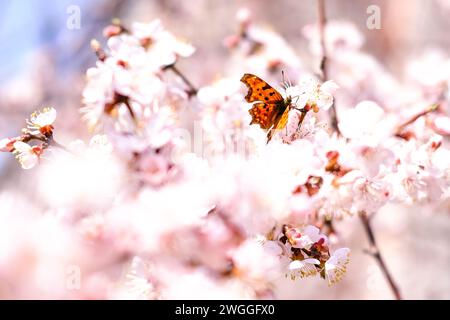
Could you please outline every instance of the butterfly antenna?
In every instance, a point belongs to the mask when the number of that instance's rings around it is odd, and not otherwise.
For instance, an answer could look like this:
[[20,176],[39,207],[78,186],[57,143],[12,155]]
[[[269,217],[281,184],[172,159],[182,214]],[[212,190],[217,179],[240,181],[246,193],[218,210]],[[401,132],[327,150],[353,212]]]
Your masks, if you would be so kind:
[[282,83],[281,83],[285,91],[287,88],[287,82],[286,82],[284,70],[281,70],[282,76]]
[[293,86],[292,85],[292,84],[289,78],[287,78],[287,82],[289,87]]

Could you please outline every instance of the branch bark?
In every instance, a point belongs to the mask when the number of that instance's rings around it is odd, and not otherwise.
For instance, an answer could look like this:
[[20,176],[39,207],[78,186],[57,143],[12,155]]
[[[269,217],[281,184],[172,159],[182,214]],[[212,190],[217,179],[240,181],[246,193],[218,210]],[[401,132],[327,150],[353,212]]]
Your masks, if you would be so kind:
[[406,127],[412,124],[420,118],[427,115],[428,114],[437,110],[438,110],[439,106],[440,106],[440,102],[439,102],[432,105],[421,112],[412,117],[402,124],[397,127],[396,134],[397,136],[401,136],[403,132]]
[[196,95],[198,90],[197,89],[185,75],[173,64],[168,66],[164,69],[169,69],[173,71],[178,77],[180,77],[183,82],[187,85],[189,89],[187,92],[189,96],[191,96]]
[[[325,30],[327,22],[325,4],[325,0],[317,0],[318,16],[318,22],[319,32],[321,51],[321,59],[320,64],[321,78],[322,82],[328,81],[328,59],[326,46],[325,35]],[[338,125],[338,121],[335,101],[330,109],[330,115],[331,125],[335,132],[337,132],[340,136],[340,131]]]
[[370,247],[368,253],[375,258],[382,272],[385,277],[392,292],[396,300],[403,300],[398,286],[394,280],[392,275],[387,267],[385,262],[380,252],[380,250],[377,244],[373,230],[371,225],[370,220],[366,213],[361,213],[360,218],[362,222],[364,229],[369,241]]

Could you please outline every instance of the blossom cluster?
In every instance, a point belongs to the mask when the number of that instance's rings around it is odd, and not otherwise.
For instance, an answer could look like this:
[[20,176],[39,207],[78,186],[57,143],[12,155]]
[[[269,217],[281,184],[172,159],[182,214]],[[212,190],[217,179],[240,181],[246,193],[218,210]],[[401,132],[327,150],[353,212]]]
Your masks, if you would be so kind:
[[[55,122],[57,113],[54,108],[45,108],[41,111],[34,112],[27,121],[27,127],[22,130],[22,135],[10,138],[5,138],[0,140],[0,151],[5,152],[11,152],[15,154],[23,169],[30,169],[37,165],[43,152],[53,141],[53,123]],[[30,142],[35,140],[40,142],[38,144],[32,145]]]
[[[317,76],[317,68],[307,66],[281,36],[254,23],[248,11],[242,9],[237,15],[239,31],[223,40],[230,53],[229,67],[222,77],[197,89],[178,68],[178,59],[188,59],[195,51],[194,47],[166,30],[158,19],[149,23],[133,23],[129,29],[118,22],[104,28],[105,48],[97,41],[91,42],[98,59],[95,67],[88,69],[83,98],[82,117],[94,135],[88,144],[78,140],[64,147],[53,140],[56,109],[47,108],[32,115],[21,136],[0,140],[0,151],[15,153],[23,169],[31,169],[41,162],[36,183],[46,209],[43,215],[30,217],[34,229],[6,233],[10,240],[20,239],[15,250],[0,251],[0,278],[17,277],[21,279],[13,284],[14,292],[51,297],[77,298],[190,299],[271,298],[277,296],[273,286],[287,277],[293,279],[316,276],[333,285],[342,279],[350,262],[350,252],[333,228],[339,221],[360,215],[370,216],[389,203],[412,205],[427,203],[436,206],[450,203],[450,120],[449,99],[450,57],[441,54],[416,60],[407,71],[414,75],[412,83],[400,83],[373,57],[362,51],[363,36],[349,23],[331,21],[325,28],[330,68],[327,80]],[[249,104],[244,100],[245,88],[239,80],[243,73],[252,72],[273,84],[279,81],[282,69],[291,79],[279,93],[292,99],[287,124],[267,144],[265,131],[250,124]],[[74,290],[67,287],[67,277],[61,282],[63,271],[74,265],[80,269],[81,285]],[[320,55],[319,32],[314,24],[303,29],[313,54]],[[21,268],[5,268],[4,261],[21,266],[31,252],[34,263]],[[442,71],[428,75],[438,56]],[[0,243],[4,240],[1,227],[9,216],[0,216]],[[20,225],[22,217],[13,217],[8,225]],[[45,282],[28,282],[30,278],[39,279],[46,271]],[[45,247],[50,241],[50,234],[59,238],[58,242]],[[330,110],[336,110],[337,124],[330,117]],[[8,202],[3,199],[0,205],[8,209]]]

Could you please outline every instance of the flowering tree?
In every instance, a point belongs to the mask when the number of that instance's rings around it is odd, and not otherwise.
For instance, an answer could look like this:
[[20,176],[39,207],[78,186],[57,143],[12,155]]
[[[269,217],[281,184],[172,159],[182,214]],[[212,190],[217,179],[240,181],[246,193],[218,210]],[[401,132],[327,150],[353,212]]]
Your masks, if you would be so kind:
[[[179,59],[188,59],[195,51],[194,47],[176,37],[158,20],[126,26],[117,21],[104,29],[106,47],[94,40],[90,43],[99,61],[87,71],[81,114],[93,136],[88,144],[78,140],[64,146],[54,140],[58,127],[57,108],[45,108],[32,114],[20,136],[0,140],[0,151],[13,153],[24,170],[39,167],[38,185],[43,197],[43,214],[12,218],[0,226],[1,233],[14,241],[14,250],[1,251],[1,260],[14,264],[29,263],[26,270],[5,268],[0,263],[0,278],[23,279],[10,284],[17,296],[38,295],[53,298],[131,298],[135,299],[276,298],[275,281],[281,277],[299,278],[320,276],[332,286],[341,280],[350,261],[350,252],[334,229],[341,219],[361,219],[371,245],[369,252],[378,262],[396,298],[402,296],[383,259],[370,223],[373,216],[387,203],[448,205],[450,191],[449,140],[450,131],[449,90],[449,59],[442,56],[445,72],[432,79],[419,77],[410,83],[399,83],[371,56],[361,51],[363,38],[354,26],[345,22],[326,21],[323,2],[319,0],[319,23],[303,29],[312,53],[321,60],[320,67],[305,66],[285,40],[274,32],[253,23],[248,11],[242,10],[237,13],[239,32],[224,39],[230,55],[225,74],[207,86],[196,88],[178,66]],[[250,124],[249,104],[245,100],[245,87],[239,80],[243,73],[251,72],[271,83],[279,81],[282,70],[291,79],[279,93],[291,99],[286,126],[276,132],[268,144],[264,130]],[[428,61],[426,57],[411,70],[421,70]],[[27,219],[25,234],[14,232]],[[39,279],[45,272],[45,284],[28,279]]]

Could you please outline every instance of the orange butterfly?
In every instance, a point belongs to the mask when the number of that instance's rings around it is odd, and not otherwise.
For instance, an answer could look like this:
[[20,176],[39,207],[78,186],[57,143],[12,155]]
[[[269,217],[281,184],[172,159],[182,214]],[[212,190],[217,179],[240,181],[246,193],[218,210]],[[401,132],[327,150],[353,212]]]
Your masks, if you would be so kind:
[[248,88],[248,92],[244,99],[248,102],[256,102],[249,111],[249,112],[252,117],[250,124],[259,124],[261,128],[268,131],[267,136],[267,143],[269,142],[276,131],[285,127],[288,120],[288,115],[292,100],[290,96],[284,99],[279,92],[272,87],[263,80],[255,75],[251,74],[244,74],[240,81],[244,83]]

